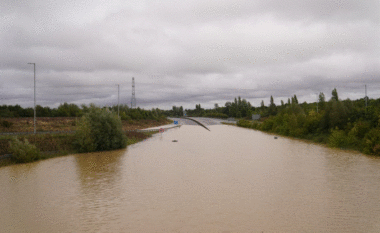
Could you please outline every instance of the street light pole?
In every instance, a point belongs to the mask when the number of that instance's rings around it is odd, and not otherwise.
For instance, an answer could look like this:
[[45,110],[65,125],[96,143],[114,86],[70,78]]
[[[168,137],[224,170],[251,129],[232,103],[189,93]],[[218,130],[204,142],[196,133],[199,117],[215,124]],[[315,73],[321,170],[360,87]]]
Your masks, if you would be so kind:
[[316,93],[317,97],[317,114],[318,112],[318,106],[319,98],[318,93]]
[[119,116],[119,92],[120,88],[119,90],[119,84],[117,84],[118,88],[118,118]]
[[34,134],[36,134],[36,78],[35,80],[36,75],[35,74],[36,74],[36,70],[35,68],[36,64],[34,63],[27,63],[30,64],[34,65],[34,130]]

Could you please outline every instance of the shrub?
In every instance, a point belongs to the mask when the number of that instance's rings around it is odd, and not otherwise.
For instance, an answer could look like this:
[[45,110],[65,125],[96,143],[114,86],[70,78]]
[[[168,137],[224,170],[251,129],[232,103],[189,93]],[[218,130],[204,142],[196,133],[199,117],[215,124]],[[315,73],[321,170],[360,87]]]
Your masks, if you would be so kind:
[[121,120],[132,120],[132,118],[124,112],[123,112],[120,114]]
[[251,123],[249,122],[251,121],[245,120],[240,120],[237,122],[237,126],[248,128],[250,128]]
[[328,139],[328,144],[330,147],[343,148],[353,148],[357,149],[359,145],[359,142],[357,138],[351,134],[348,134],[348,135],[342,130],[338,130],[337,126],[336,129],[331,131],[331,133]]
[[364,140],[364,145],[363,152],[369,154],[371,154],[380,155],[379,153],[380,137],[380,128],[373,128],[365,135]]
[[18,163],[25,163],[34,161],[39,159],[40,157],[40,153],[38,149],[37,149],[35,145],[29,143],[27,139],[24,140],[24,142],[21,141],[16,138],[13,138],[9,143],[9,145],[10,143],[9,150],[12,154],[12,159],[16,161]]
[[204,115],[204,117],[219,118],[223,119],[227,119],[228,117],[228,115],[222,113],[218,113],[212,112],[210,113],[208,113]]
[[261,128],[261,130],[265,131],[269,131],[272,130],[274,123],[274,121],[272,117],[271,117],[267,119],[262,123]]
[[380,144],[378,144],[373,147],[374,155],[380,156]]
[[1,122],[1,126],[5,128],[10,128],[13,124],[14,123],[4,120]]
[[121,121],[118,116],[110,112],[91,106],[90,110],[86,115],[82,117],[78,124],[79,125],[75,135],[74,146],[79,152],[88,152],[110,150],[125,148],[127,144],[126,137],[123,133],[122,129],[122,125]]

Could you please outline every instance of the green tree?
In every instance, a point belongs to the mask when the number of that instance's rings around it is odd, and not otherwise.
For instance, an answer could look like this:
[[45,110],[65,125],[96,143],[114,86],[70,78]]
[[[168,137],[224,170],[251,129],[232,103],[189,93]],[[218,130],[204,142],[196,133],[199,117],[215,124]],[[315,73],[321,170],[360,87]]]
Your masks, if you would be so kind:
[[271,96],[270,99],[270,103],[268,111],[269,115],[276,115],[277,113],[277,108],[274,102],[273,96]]
[[338,94],[336,89],[335,87],[332,91],[332,98],[330,99],[337,101],[339,101]]
[[325,108],[325,102],[326,102],[325,100],[325,96],[323,92],[320,92],[319,97],[318,103],[319,105],[319,109],[324,110]]
[[29,143],[27,139],[23,142],[19,140],[16,138],[12,138],[9,145],[10,145],[9,149],[12,154],[12,159],[14,160],[18,163],[25,163],[34,161],[39,159],[40,157],[40,153],[38,149],[37,149],[35,145]]
[[298,104],[298,100],[296,95],[295,94],[292,98],[292,104]]
[[78,129],[75,135],[74,145],[79,152],[88,152],[97,151],[112,150],[116,149],[125,148],[127,144],[125,135],[122,130],[122,124],[120,118],[115,114],[106,110],[91,106],[88,113],[82,117],[79,123]]

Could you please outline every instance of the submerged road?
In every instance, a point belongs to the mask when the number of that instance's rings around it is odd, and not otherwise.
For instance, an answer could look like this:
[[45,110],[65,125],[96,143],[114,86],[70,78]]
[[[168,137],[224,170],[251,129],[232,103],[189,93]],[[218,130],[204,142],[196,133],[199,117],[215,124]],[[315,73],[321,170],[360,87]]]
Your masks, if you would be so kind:
[[[355,152],[332,149],[307,142],[283,137],[274,140],[273,135],[243,128],[220,125],[208,125],[210,132],[198,126],[182,125],[121,150],[76,154],[25,164],[19,164],[0,168],[0,204],[0,232],[18,233],[23,232],[200,232],[316,232],[378,233],[380,228],[380,158],[365,155]],[[204,124],[220,124],[216,119],[205,119]],[[177,119],[183,124],[194,124],[189,120]]]
[[[188,117],[195,120],[205,125],[205,126],[212,125],[221,125],[223,121],[224,122],[235,123],[235,121],[230,121],[218,119],[213,118],[199,117]],[[170,120],[177,121],[179,125],[198,125],[197,123],[191,120],[182,118],[169,118]]]

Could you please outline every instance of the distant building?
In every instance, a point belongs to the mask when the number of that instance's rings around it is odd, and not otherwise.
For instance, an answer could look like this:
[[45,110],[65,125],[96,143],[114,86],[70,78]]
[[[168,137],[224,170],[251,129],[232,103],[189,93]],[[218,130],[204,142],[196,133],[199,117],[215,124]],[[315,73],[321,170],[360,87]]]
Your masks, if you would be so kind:
[[258,120],[262,117],[261,116],[260,114],[252,114],[252,120]]

